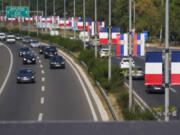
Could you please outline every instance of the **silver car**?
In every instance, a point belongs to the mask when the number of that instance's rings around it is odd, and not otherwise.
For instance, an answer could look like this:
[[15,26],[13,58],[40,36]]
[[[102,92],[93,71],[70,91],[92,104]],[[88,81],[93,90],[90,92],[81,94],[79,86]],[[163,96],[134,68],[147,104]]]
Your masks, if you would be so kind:
[[[136,66],[132,68],[132,79],[140,79],[138,80],[144,79],[144,70],[140,67]],[[128,80],[129,76],[129,72],[127,69],[124,73],[124,75]]]
[[36,40],[35,40],[31,41],[31,42],[30,46],[34,48],[36,48],[40,46],[40,42]]

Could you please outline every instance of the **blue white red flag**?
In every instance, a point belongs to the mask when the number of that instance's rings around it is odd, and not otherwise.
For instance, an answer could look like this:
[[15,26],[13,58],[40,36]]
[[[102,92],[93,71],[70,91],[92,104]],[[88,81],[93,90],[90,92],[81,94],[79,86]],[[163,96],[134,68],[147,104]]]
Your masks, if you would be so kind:
[[146,53],[145,66],[145,85],[162,85],[162,52],[148,52]]
[[112,44],[117,44],[117,35],[120,34],[120,28],[113,27],[112,30]]
[[172,51],[171,64],[171,84],[174,85],[180,85],[180,51]]
[[108,28],[100,28],[99,39],[99,43],[102,44],[108,44]]

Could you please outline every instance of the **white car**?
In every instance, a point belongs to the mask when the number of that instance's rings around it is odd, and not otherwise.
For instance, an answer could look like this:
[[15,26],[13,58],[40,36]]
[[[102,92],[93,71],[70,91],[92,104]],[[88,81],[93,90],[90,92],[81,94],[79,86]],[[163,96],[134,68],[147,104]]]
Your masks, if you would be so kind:
[[5,33],[0,33],[0,40],[5,40],[6,38]]
[[99,53],[101,58],[108,57],[109,55],[109,49],[108,48],[105,48],[101,49]]
[[[129,64],[129,58],[122,58],[121,62],[120,63],[120,68],[123,69],[128,69],[130,65]],[[131,59],[132,67],[135,67],[135,64],[133,59]]]
[[7,43],[15,43],[16,41],[15,36],[13,35],[7,35],[6,40]]
[[40,42],[36,40],[35,40],[31,41],[31,42],[30,46],[34,48],[36,48],[40,46]]

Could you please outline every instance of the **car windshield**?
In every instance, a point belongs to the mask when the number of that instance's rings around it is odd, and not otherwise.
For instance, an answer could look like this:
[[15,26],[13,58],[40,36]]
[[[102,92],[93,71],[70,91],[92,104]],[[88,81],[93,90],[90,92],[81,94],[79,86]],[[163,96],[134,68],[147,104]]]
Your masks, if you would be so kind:
[[137,70],[143,71],[142,70],[142,68],[140,67],[136,67],[132,69]]
[[61,60],[64,59],[60,56],[55,56],[57,57],[52,57],[52,60],[55,61]]
[[19,50],[24,51],[29,51],[29,48],[22,48]]
[[27,38],[23,38],[26,40],[30,40],[30,38],[26,37]]
[[39,43],[39,41],[32,41],[32,43]]
[[21,69],[19,73],[22,74],[27,74],[32,73],[32,70],[30,69],[22,69],[22,71]]

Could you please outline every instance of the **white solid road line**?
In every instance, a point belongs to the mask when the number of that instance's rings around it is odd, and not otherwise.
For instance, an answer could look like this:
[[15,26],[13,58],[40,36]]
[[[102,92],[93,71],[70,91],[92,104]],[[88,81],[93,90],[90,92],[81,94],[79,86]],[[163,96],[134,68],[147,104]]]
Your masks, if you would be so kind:
[[45,77],[43,77],[41,79],[43,83],[45,81]]
[[43,117],[43,113],[39,113],[38,120],[40,123],[42,121]]
[[9,77],[11,73],[13,64],[13,55],[10,49],[8,49],[10,48],[5,45],[1,43],[1,45],[5,47],[5,49],[6,47],[10,54],[10,64],[8,72],[6,77],[1,87],[0,88],[0,94],[1,94],[3,90],[7,83]]
[[175,93],[177,92],[174,88],[170,88],[171,91]]
[[41,97],[40,103],[43,104],[44,104],[44,97]]
[[43,61],[39,60],[39,64],[40,63]]
[[41,63],[40,68],[43,68],[43,65]]
[[45,86],[42,86],[41,89],[42,92],[46,91],[45,90]]
[[45,73],[44,70],[41,70],[41,73],[44,74]]

